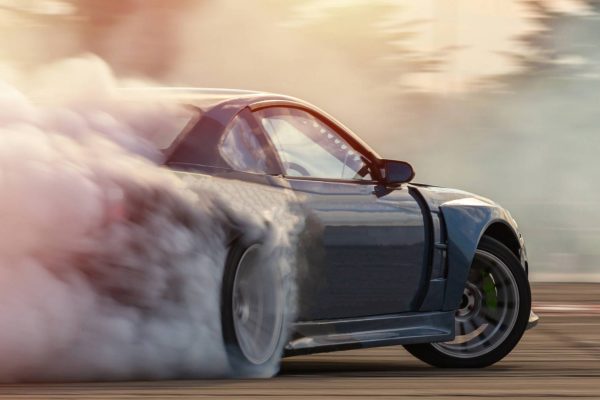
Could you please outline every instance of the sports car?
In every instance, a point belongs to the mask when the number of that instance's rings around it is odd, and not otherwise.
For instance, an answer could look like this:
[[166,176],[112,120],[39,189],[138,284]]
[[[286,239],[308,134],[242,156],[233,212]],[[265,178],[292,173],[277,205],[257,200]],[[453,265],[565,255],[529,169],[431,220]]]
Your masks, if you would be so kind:
[[490,366],[503,358],[515,347],[526,330],[537,323],[538,317],[532,312],[527,257],[523,236],[508,211],[489,199],[463,191],[413,183],[414,169],[406,162],[382,158],[355,134],[322,110],[297,98],[260,92],[220,89],[162,89],[155,90],[185,106],[192,116],[183,130],[174,133],[164,145],[164,166],[188,180],[203,179],[242,182],[249,191],[240,198],[244,202],[259,202],[259,198],[284,194],[296,207],[304,222],[297,246],[297,308],[292,324],[285,323],[281,277],[257,261],[261,243],[241,243],[232,231],[228,257],[224,267],[221,295],[222,336],[231,364],[240,370],[252,371],[283,356],[401,344],[413,355],[432,366],[465,368]]

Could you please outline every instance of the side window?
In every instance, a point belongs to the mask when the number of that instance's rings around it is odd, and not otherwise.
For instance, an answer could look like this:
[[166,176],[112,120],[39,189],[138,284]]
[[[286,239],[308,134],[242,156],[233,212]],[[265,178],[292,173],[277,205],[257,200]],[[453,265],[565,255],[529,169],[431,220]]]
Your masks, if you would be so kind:
[[277,151],[282,162],[287,176],[298,176],[322,178],[352,180],[370,180],[371,178],[368,167],[363,156],[354,149],[330,127],[310,113],[298,109],[277,107],[258,110],[255,114],[270,138]]
[[219,151],[223,159],[234,169],[239,171],[255,173],[267,173],[267,158],[264,149],[259,140],[245,119],[238,114],[227,127],[223,135],[222,141],[219,146]]

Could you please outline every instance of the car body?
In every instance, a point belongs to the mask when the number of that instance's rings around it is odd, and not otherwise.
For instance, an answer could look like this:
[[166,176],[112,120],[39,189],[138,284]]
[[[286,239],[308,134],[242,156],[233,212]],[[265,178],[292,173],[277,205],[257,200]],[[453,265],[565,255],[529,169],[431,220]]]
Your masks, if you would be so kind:
[[[257,192],[285,191],[299,204],[305,223],[301,255],[305,269],[298,274],[299,308],[289,336],[283,346],[284,356],[385,345],[453,342],[459,334],[456,316],[469,300],[465,286],[482,238],[491,238],[509,250],[526,277],[528,262],[523,237],[509,212],[493,201],[463,191],[412,183],[412,169],[407,163],[385,160],[341,123],[309,103],[291,97],[259,92],[217,89],[156,89],[155,94],[171,98],[196,110],[199,116],[165,149],[165,166],[179,174],[193,178],[207,175],[217,179],[240,181],[253,186]],[[526,309],[527,328],[536,324],[537,318],[530,310],[529,284],[520,298],[520,312]],[[496,361],[487,360],[463,366],[484,366]],[[343,165],[339,176],[335,176],[336,159]],[[294,132],[305,131],[306,138],[298,139]],[[318,145],[326,148],[332,158],[318,150]]]

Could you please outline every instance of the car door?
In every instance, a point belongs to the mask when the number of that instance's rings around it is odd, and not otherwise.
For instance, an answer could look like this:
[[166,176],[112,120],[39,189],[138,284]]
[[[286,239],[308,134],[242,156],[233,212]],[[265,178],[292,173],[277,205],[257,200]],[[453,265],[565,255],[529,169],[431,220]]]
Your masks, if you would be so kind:
[[288,184],[298,195],[308,215],[302,250],[306,262],[300,266],[300,320],[317,320],[356,317],[405,312],[416,310],[426,281],[424,217],[420,203],[405,185],[392,190],[382,187],[375,179],[377,174],[367,153],[351,136],[326,118],[311,110],[294,107],[275,106],[255,109],[254,115],[276,151]]

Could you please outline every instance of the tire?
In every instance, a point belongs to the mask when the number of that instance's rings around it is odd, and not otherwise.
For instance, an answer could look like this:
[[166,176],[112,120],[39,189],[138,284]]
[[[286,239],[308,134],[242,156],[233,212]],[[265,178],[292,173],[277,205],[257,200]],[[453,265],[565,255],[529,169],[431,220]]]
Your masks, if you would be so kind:
[[221,298],[221,314],[223,338],[228,359],[234,375],[242,377],[266,377],[274,375],[277,371],[285,338],[284,325],[284,294],[281,274],[276,265],[261,260],[260,243],[242,247],[239,243],[232,246],[227,258],[223,279]]
[[518,343],[527,327],[531,306],[530,286],[524,269],[519,261],[507,247],[497,240],[484,236],[481,240],[471,267],[461,303],[461,308],[456,311],[455,318],[456,337],[452,342],[405,345],[406,349],[415,357],[433,366],[445,368],[480,368],[489,366],[503,359]]

